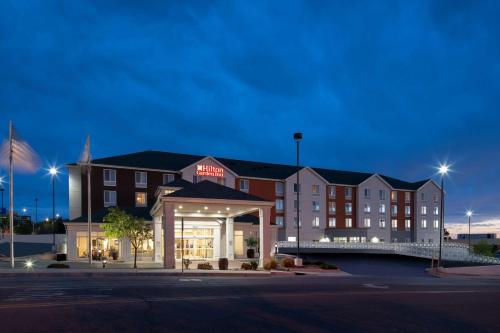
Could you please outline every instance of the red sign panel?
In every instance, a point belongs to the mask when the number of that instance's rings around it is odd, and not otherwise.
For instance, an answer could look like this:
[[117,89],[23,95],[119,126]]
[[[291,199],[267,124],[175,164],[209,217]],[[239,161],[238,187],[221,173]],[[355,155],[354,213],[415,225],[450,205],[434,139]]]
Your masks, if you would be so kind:
[[203,165],[199,164],[201,165],[197,165],[196,175],[199,176],[222,177],[224,177],[224,169],[222,168],[209,165]]

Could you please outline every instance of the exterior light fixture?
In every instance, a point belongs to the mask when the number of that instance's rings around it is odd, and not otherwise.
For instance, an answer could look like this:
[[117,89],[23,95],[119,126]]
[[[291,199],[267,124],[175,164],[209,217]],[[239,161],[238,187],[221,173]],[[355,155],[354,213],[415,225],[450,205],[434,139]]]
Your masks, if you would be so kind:
[[31,259],[27,259],[24,264],[24,266],[27,270],[31,270],[33,268],[34,264],[34,263]]
[[53,166],[49,168],[49,174],[53,176],[57,175],[58,171],[57,167]]
[[222,212],[219,210],[216,212],[219,214]]
[[230,207],[226,207],[226,210],[229,211],[230,209]]
[[438,169],[438,172],[442,175],[446,175],[449,171],[449,165],[445,164],[441,164]]
[[206,206],[203,208],[206,210],[209,208]]
[[200,210],[197,210],[197,213],[200,213]]
[[470,217],[474,214],[473,213],[471,210],[468,210],[466,213],[467,216]]
[[177,208],[181,209],[183,208],[183,207],[182,205]]
[[25,213],[26,213],[27,209],[26,208],[22,208],[22,212]]

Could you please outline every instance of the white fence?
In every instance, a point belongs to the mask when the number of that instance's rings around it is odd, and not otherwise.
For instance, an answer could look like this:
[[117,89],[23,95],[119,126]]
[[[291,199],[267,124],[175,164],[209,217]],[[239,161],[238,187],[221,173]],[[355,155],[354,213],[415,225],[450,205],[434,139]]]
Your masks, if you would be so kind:
[[[369,242],[361,243],[316,242],[300,242],[300,249],[321,249],[344,250],[359,250],[368,252],[372,251],[376,252],[380,251],[395,254],[424,258],[438,258],[439,254],[439,244],[435,243],[373,243]],[[473,254],[469,254],[469,249],[466,244],[456,243],[445,243],[442,244],[442,260],[472,262],[490,264],[500,264],[500,259]],[[280,241],[278,244],[278,253],[280,248],[297,248],[297,242]]]

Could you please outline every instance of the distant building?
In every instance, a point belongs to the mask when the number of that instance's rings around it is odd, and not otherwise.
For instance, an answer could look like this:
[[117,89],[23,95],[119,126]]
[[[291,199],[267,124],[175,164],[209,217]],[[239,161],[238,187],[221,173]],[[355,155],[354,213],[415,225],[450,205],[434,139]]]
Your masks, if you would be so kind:
[[[497,238],[495,233],[477,233],[473,234],[470,234],[470,239],[473,240],[477,241],[482,240],[490,240],[495,239]],[[469,234],[461,233],[463,234],[458,234],[457,237],[458,240],[468,240],[469,238]]]

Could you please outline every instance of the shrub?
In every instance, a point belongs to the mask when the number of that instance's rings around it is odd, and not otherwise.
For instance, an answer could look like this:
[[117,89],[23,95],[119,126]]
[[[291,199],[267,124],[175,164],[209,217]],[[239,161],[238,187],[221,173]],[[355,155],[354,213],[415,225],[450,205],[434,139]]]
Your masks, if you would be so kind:
[[339,268],[337,266],[332,264],[323,263],[318,266],[322,269],[329,270],[335,270]]
[[69,265],[61,263],[52,263],[54,264],[50,264],[46,267],[49,268],[69,268]]
[[197,267],[198,269],[203,270],[213,270],[213,266],[210,263],[206,262],[204,263],[199,263]]
[[64,253],[59,253],[57,254],[56,255],[56,261],[66,261],[67,259],[67,255]]
[[272,259],[267,261],[264,264],[264,269],[267,270],[276,269],[278,265],[276,260]]
[[294,259],[287,257],[288,258],[283,258],[281,262],[281,265],[286,268],[289,268],[294,267]]
[[183,259],[183,264],[185,269],[188,270],[189,270],[189,267],[192,262],[191,260],[186,258],[187,259]]
[[228,268],[228,259],[226,258],[219,258],[218,264],[219,270],[227,270]]
[[250,263],[252,271],[253,270],[257,270],[258,266],[258,262],[254,260],[253,259]]
[[480,242],[480,243],[473,245],[473,249],[475,254],[479,255],[490,256],[494,256],[495,254],[493,251],[493,246],[483,241]]
[[242,263],[241,268],[241,269],[246,270],[251,270],[252,268],[251,264],[249,263]]

